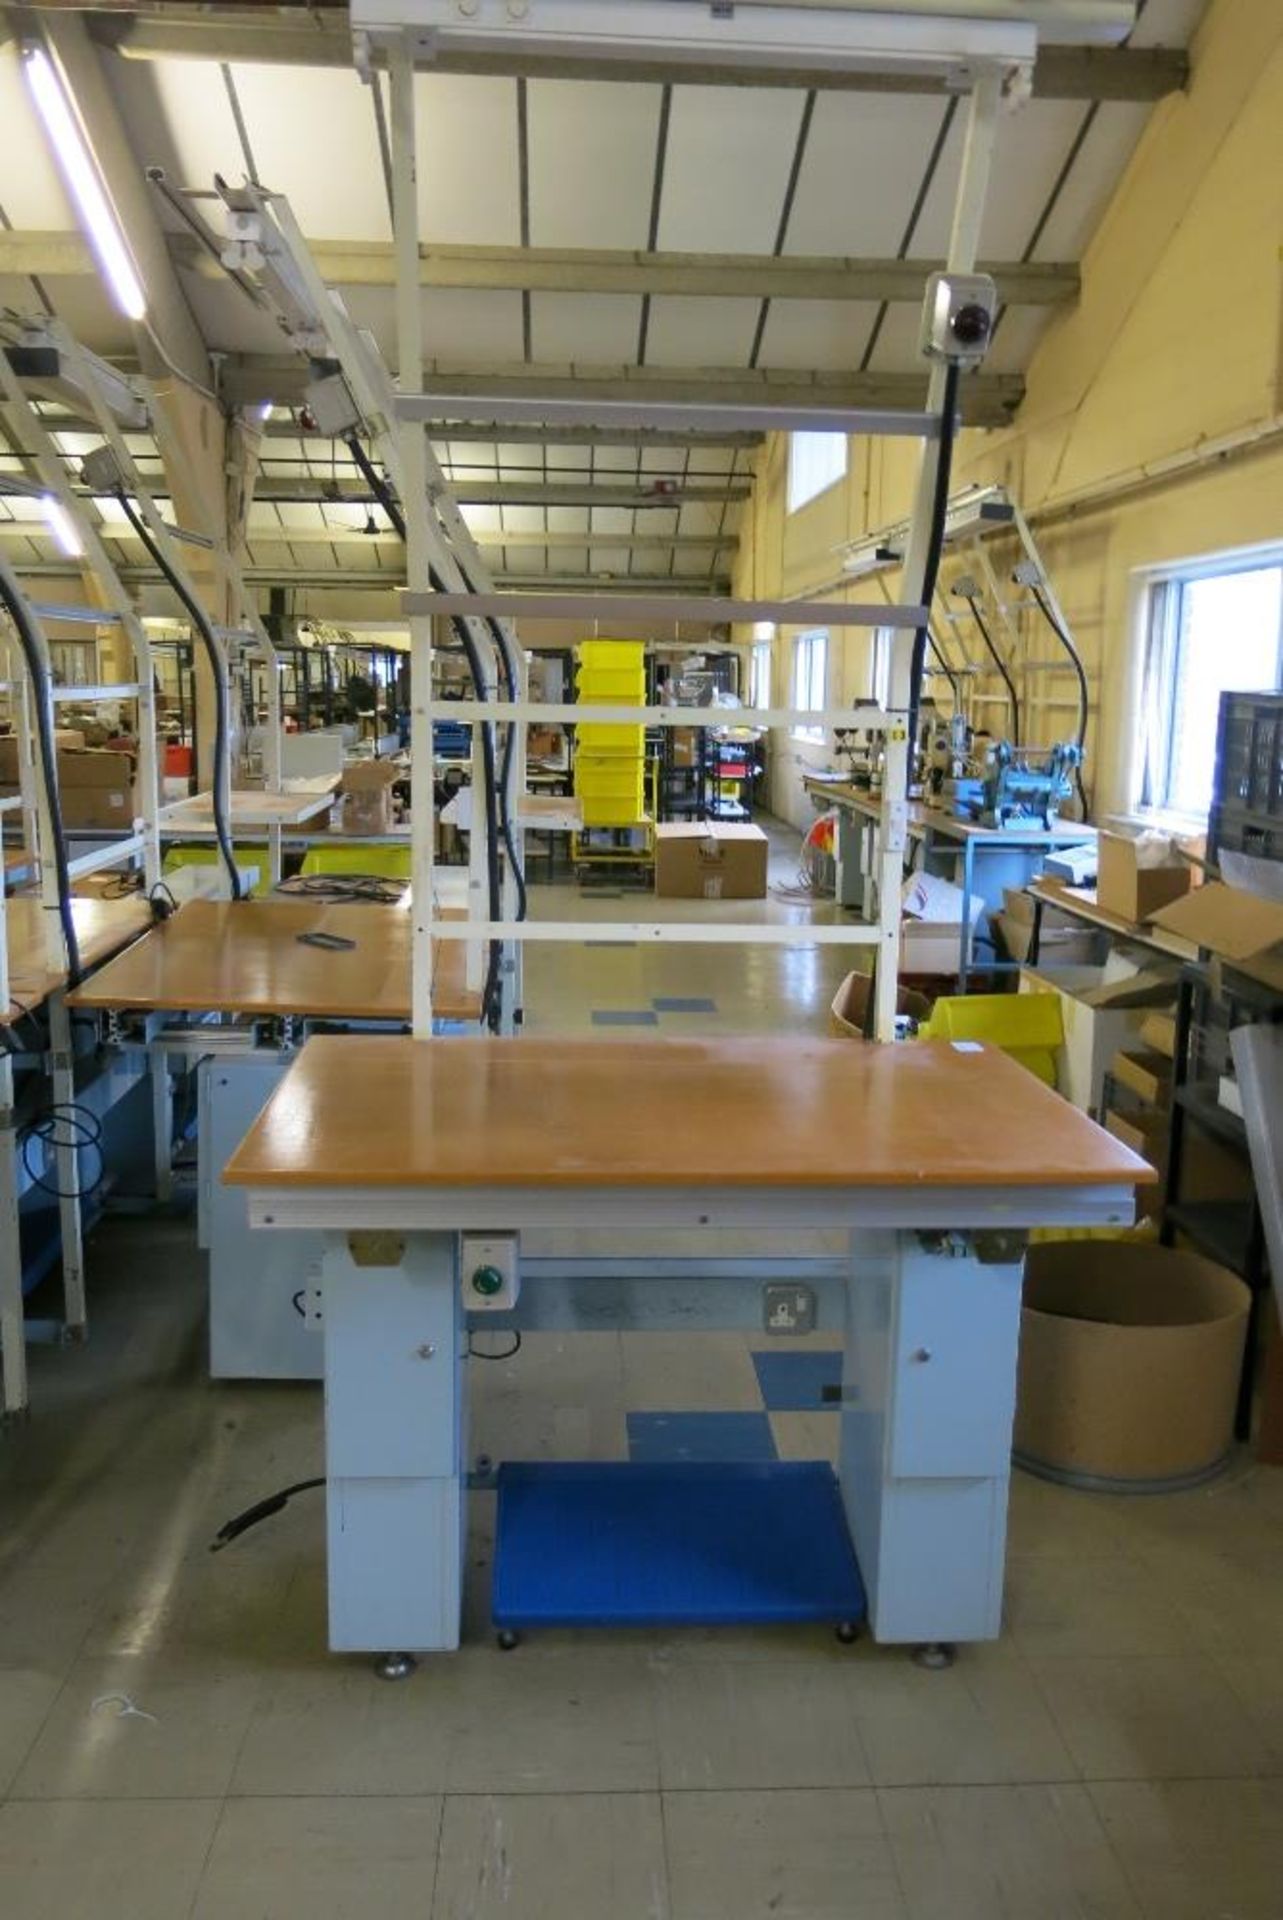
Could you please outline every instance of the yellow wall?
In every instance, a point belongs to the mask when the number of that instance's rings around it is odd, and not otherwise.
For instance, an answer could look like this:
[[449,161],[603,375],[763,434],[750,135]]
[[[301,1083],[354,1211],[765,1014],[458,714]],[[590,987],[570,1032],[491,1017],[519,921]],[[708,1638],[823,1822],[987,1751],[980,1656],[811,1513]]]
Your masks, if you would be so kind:
[[[1088,776],[1097,815],[1129,807],[1139,609],[1145,568],[1283,539],[1283,4],[1278,0],[1214,0],[1193,45],[1191,89],[1158,105],[1083,260],[1081,299],[1044,334],[1027,373],[1027,394],[1012,429],[963,434],[955,464],[955,488],[976,481],[1006,483],[1030,517],[1049,573],[1093,678]],[[823,587],[839,571],[834,546],[908,513],[917,454],[911,443],[853,441],[847,479],[794,517],[785,515],[786,446],[776,437],[763,450],[752,512],[742,541],[740,586],[769,596]],[[1253,446],[1137,487],[1138,469],[1156,469],[1231,436],[1258,436]],[[843,701],[865,692],[866,644],[854,635],[845,642],[830,697]],[[793,742],[777,741],[777,808],[797,821],[809,816],[799,797]],[[780,639],[775,695],[785,697],[790,634]],[[1050,651],[1046,635],[1030,641],[1038,657]]]

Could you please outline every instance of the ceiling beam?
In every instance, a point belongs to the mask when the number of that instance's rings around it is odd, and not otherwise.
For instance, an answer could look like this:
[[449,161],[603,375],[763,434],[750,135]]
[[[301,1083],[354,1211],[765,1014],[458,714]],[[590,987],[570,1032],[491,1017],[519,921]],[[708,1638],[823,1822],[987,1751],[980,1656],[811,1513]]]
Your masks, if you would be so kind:
[[[420,249],[420,286],[435,289],[760,299],[920,303],[928,276],[943,264],[939,259],[916,259],[687,253],[426,243]],[[77,233],[0,231],[0,274],[36,275],[46,279],[93,276],[97,268],[87,243]],[[994,277],[1000,300],[1007,306],[1061,305],[1076,298],[1080,290],[1080,269],[1073,263],[982,262],[978,269]],[[330,286],[380,288],[396,285],[395,260],[390,242],[310,241],[309,247],[322,278]],[[189,235],[169,235],[170,254],[184,267],[216,279],[225,278],[215,260]]]
[[[572,551],[596,549],[660,554],[678,550],[711,552],[736,550],[739,538],[733,533],[667,535],[531,529],[516,530],[488,529],[472,532],[478,546],[493,550],[525,548]],[[355,542],[378,551],[404,552],[401,536],[383,526],[368,534],[360,527],[289,527],[252,524],[246,530],[246,543],[251,549],[265,545],[287,545],[292,548],[342,545]],[[0,521],[0,540],[11,542],[44,537],[42,523]],[[103,539],[131,551],[142,544],[134,530],[113,523],[99,526]]]
[[[457,504],[514,507],[628,508],[633,510],[676,509],[685,504],[730,504],[748,499],[752,490],[748,484],[700,483],[667,480],[660,485],[613,484],[601,481],[567,482],[484,482],[456,476],[450,479],[450,491]],[[254,499],[258,504],[336,500],[363,505],[374,503],[376,497],[364,481],[318,479],[300,476],[273,478],[269,473],[256,484]]]
[[[928,372],[887,373],[807,372],[791,369],[565,365],[514,366],[511,362],[462,368],[431,362],[424,382],[430,399],[440,400],[443,421],[433,424],[434,437],[449,441],[448,410],[450,396],[486,396],[494,401],[513,399],[595,401],[755,408],[913,411],[926,406]],[[228,355],[222,367],[222,388],[230,404],[297,403],[308,377],[306,363],[292,356]],[[960,391],[962,420],[967,426],[1008,426],[1024,392],[1023,376],[976,373],[963,378]],[[550,426],[541,437],[555,444],[565,429]],[[660,431],[656,444],[669,444],[666,431]]]
[[[666,430],[576,425],[560,426],[553,436],[543,427],[516,424],[451,422],[432,434],[439,448],[451,445],[543,445],[552,440],[563,446],[613,447],[621,446],[669,452],[675,449],[715,448],[752,452],[763,446],[765,434],[748,430],[702,429]],[[328,448],[332,443],[329,437],[290,421],[273,420],[265,427],[265,438],[323,442]]]
[[[667,594],[689,598],[694,588],[718,597],[730,593],[730,577],[722,573],[694,579],[690,576],[607,575],[594,572],[586,582],[584,575],[536,574],[497,571],[494,584],[506,590],[540,592],[583,592],[588,585],[594,593]],[[406,585],[403,570],[341,569],[331,565],[309,569],[289,566],[261,566],[242,569],[248,585],[293,588],[354,588],[398,598],[390,603],[390,622],[400,621],[399,590]],[[22,580],[81,580],[81,570],[76,561],[57,560],[15,561],[15,570]],[[123,566],[118,571],[120,579],[129,586],[161,585],[161,574],[155,568]]]
[[[142,59],[182,58],[310,66],[352,67],[353,48],[345,12],[327,20],[299,8],[293,18],[279,10],[252,12],[225,7],[209,13],[180,15],[143,6],[124,14],[108,13],[95,17],[94,33],[128,57]],[[1048,47],[1039,51],[1033,83],[1036,98],[1151,102],[1186,86],[1190,64],[1184,50],[1153,48]],[[945,93],[950,83],[939,75],[858,73],[803,66],[751,70],[709,62],[684,66],[678,84],[706,86],[764,86],[855,92]],[[672,66],[639,60],[468,54],[451,51],[438,58],[436,72],[522,74],[529,78],[579,78],[618,82],[673,83]]]

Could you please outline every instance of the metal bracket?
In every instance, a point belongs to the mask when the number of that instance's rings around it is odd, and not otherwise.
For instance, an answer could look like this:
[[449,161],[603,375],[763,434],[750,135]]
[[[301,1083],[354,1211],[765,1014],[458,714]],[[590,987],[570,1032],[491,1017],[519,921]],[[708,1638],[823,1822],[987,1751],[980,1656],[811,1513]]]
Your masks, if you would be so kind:
[[347,1233],[348,1250],[353,1263],[357,1268],[393,1268],[400,1265],[404,1257],[406,1242],[404,1235],[389,1230],[358,1230]]

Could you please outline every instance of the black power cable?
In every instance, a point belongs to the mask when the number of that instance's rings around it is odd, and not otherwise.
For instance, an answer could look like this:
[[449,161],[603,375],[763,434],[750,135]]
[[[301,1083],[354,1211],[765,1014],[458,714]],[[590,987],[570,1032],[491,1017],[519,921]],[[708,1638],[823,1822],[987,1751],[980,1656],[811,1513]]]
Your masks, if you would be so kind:
[[1015,685],[981,611],[978,597],[974,591],[968,593],[955,588],[967,602],[969,609],[997,671],[1003,681],[1011,708],[1013,745],[1020,745],[1021,724],[1019,703]]
[[59,917],[66,949],[68,984],[74,988],[82,979],[82,966],[72,904],[71,883],[59,789],[51,703],[39,635],[22,593],[7,564],[0,561],[0,595],[19,640],[33,694],[41,779],[44,789],[53,845],[49,850],[55,874]]
[[[953,451],[956,434],[956,416],[960,368],[956,361],[947,364],[940,416],[937,470],[929,542],[923,579],[922,604],[929,610],[935,594],[944,542]],[[913,759],[916,746],[927,648],[931,638],[929,627],[925,622],[914,634],[910,684],[908,777],[912,779]]]
[[228,875],[233,902],[245,898],[233,849],[224,796],[224,784],[229,752],[230,719],[227,693],[217,641],[206,613],[168,561],[142,516],[136,511],[123,486],[118,484],[114,494],[138,538],[183,606],[204,645],[215,688],[215,727],[212,804],[216,839]]
[[[1036,581],[1030,581],[1030,588],[1034,599],[1044,619],[1070,658],[1078,684],[1079,702],[1079,721],[1076,742],[1080,755],[1084,754],[1089,714],[1089,684],[1083,660],[1070,635],[1055,615],[1049,601]],[[1076,786],[1083,819],[1087,820],[1088,808],[1080,763],[1075,770]]]
[[209,1548],[210,1553],[219,1552],[250,1528],[282,1511],[291,1498],[302,1492],[324,1487],[327,1483],[324,1475],[297,1482],[257,1502],[221,1526]]

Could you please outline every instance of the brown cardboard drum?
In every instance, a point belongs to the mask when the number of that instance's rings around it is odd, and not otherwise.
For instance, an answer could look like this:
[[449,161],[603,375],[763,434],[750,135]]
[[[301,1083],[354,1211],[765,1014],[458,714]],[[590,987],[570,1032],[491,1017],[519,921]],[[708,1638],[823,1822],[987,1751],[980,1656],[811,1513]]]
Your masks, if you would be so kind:
[[1194,1253],[1150,1245],[1084,1240],[1035,1246],[1027,1256],[1013,1452],[1017,1464],[1051,1479],[1118,1491],[1162,1490],[1197,1483],[1220,1469],[1230,1448],[1250,1297],[1247,1286],[1229,1271]]

